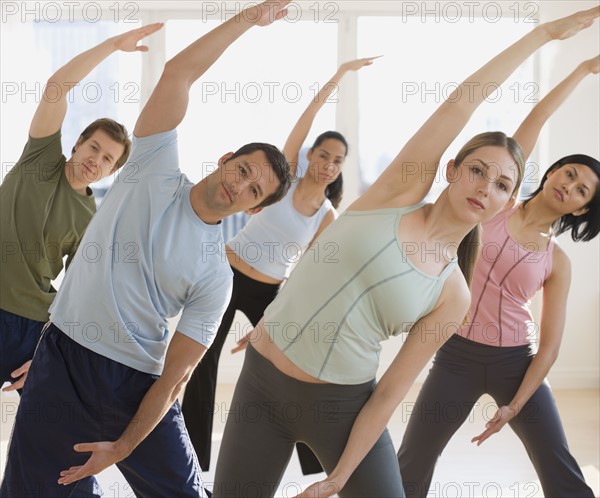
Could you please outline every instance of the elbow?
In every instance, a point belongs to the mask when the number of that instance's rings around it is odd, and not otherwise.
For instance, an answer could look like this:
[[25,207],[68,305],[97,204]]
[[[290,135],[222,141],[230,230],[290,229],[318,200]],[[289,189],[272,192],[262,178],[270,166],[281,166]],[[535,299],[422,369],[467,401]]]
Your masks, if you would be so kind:
[[163,381],[165,390],[170,402],[174,402],[184,390],[186,385],[189,381],[193,372],[193,368],[187,369],[176,372],[164,372],[160,379]]
[[192,368],[185,370],[181,376],[176,385],[175,389],[178,393],[182,391],[191,378],[193,372],[193,368]]
[[180,76],[181,70],[176,60],[175,59],[171,59],[165,63],[161,76],[161,80],[172,80],[177,78]]
[[57,102],[57,95],[59,98],[72,90],[78,83],[76,82],[67,82],[61,75],[59,71],[54,74],[47,80],[46,85],[43,91],[45,100],[46,98],[51,102]]
[[60,78],[58,77],[58,73],[54,73],[46,82],[46,89],[57,86],[60,87]]
[[447,114],[448,116],[452,116],[453,118],[458,117],[463,120],[467,120],[471,117],[473,110],[472,103],[460,99],[460,95],[457,90],[446,99],[440,106],[439,111],[441,115]]
[[557,347],[547,347],[545,348],[541,347],[536,355],[539,360],[543,360],[548,366],[549,369],[557,360],[559,353],[560,349],[557,345]]
[[174,83],[176,85],[183,83],[187,83],[188,89],[191,85],[192,81],[192,76],[188,68],[181,64],[179,62],[176,57],[166,62],[161,76],[161,81]]
[[377,412],[387,420],[389,420],[401,402],[404,397],[395,389],[391,386],[387,388],[378,386],[374,393],[372,394],[371,398],[377,407]]

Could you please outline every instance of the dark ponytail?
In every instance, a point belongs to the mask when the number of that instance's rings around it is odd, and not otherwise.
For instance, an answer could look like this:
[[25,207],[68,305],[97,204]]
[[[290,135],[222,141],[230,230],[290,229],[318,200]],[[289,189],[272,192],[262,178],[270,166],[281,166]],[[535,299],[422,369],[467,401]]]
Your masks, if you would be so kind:
[[476,262],[479,255],[481,243],[481,225],[477,224],[462,240],[457,250],[458,262],[460,268],[467,283],[470,289]]
[[340,173],[333,183],[328,185],[325,193],[327,197],[330,201],[334,208],[338,208],[343,196],[343,180],[342,173]]

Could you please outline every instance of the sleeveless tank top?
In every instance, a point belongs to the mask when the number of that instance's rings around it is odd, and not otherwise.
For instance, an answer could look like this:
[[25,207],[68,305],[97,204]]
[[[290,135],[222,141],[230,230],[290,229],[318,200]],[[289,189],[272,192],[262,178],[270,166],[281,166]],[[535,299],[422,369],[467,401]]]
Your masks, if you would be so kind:
[[380,342],[410,329],[415,322],[431,311],[437,301],[444,283],[457,264],[456,258],[449,263],[439,276],[431,276],[414,267],[406,256],[398,236],[398,228],[401,216],[419,208],[424,204],[409,207],[359,212],[345,212],[321,234],[318,245],[307,251],[278,296],[265,311],[265,328],[276,344],[291,361],[311,375],[324,381],[340,384],[359,384],[375,379],[381,348]]
[[245,226],[227,245],[243,260],[258,271],[275,279],[283,280],[288,277],[293,264],[298,262],[320,226],[325,216],[333,206],[327,197],[316,213],[311,216],[306,216],[298,212],[293,205],[293,196],[299,182],[295,182],[281,201],[265,208],[260,212],[252,216]]
[[552,258],[555,239],[551,238],[547,250],[541,251],[535,246],[523,247],[509,235],[507,228],[508,220],[519,206],[498,215],[483,225],[483,241],[482,250],[477,262],[471,287],[471,305],[466,324],[457,333],[463,337],[483,344],[503,347],[526,345],[530,343],[537,330],[529,307],[531,299],[542,286],[552,271]]

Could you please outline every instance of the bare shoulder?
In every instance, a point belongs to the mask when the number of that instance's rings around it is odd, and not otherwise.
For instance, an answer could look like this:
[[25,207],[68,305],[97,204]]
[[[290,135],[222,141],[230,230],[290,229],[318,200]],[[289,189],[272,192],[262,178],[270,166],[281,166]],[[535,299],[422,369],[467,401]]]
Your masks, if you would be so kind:
[[452,314],[457,316],[456,320],[461,322],[468,311],[471,300],[471,294],[467,283],[460,269],[457,265],[453,272],[449,275],[445,282],[436,306],[436,310],[444,310],[444,313]]
[[334,221],[338,218],[339,214],[337,210],[332,205],[324,217],[323,221],[327,221],[330,223]]
[[454,303],[452,304],[466,303],[467,308],[470,305],[471,295],[469,287],[458,264],[445,283],[442,295],[446,294],[446,297]]
[[553,256],[553,261],[558,261],[564,264],[565,263],[570,265],[570,259],[567,255],[565,250],[560,246],[558,242],[554,243],[552,258]]
[[552,267],[551,276],[561,276],[566,278],[570,278],[571,270],[571,263],[570,259],[563,248],[556,242],[553,249],[552,258]]

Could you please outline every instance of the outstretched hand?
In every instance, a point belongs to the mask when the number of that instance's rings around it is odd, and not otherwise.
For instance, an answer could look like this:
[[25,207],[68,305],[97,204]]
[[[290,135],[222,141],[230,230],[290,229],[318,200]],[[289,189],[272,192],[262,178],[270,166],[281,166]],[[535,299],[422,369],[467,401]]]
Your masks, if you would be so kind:
[[478,447],[487,439],[494,434],[500,431],[504,426],[508,422],[515,416],[515,411],[507,406],[503,406],[498,409],[493,418],[486,423],[486,430],[478,436],[474,437],[470,442],[476,442]]
[[18,389],[22,389],[26,380],[32,361],[33,360],[29,360],[20,367],[12,372],[11,373],[11,378],[18,378],[18,380],[6,387],[1,390],[5,392],[14,391]]
[[586,70],[591,74],[599,74],[600,70],[600,55],[583,62],[582,64],[586,67]]
[[126,52],[133,52],[135,51],[146,52],[150,49],[144,45],[138,45],[138,42],[144,38],[160,30],[164,25],[164,23],[155,23],[143,27],[131,30],[123,34],[113,37],[112,40],[115,45],[116,49]]
[[326,498],[332,496],[336,494],[340,491],[340,487],[336,482],[328,480],[325,480],[315,483],[310,486],[300,494],[294,498]]
[[347,71],[356,71],[366,66],[372,65],[374,60],[383,56],[376,56],[374,57],[370,57],[358,59],[350,61],[344,63],[340,66],[340,70]]
[[231,350],[232,354],[245,350],[247,346],[250,341],[251,332],[242,337],[238,342],[237,340],[237,346]]
[[92,454],[85,464],[81,466],[74,466],[66,470],[60,472],[59,484],[68,485],[88,476],[95,475],[112,465],[122,460],[128,455],[121,450],[116,442],[96,442],[94,443],[82,443],[74,445],[74,450],[78,452],[91,452]]
[[546,23],[543,25],[552,39],[563,40],[571,37],[578,33],[578,32],[591,26],[596,18],[600,16],[600,7],[595,7],[590,9],[578,12],[570,16]]
[[243,16],[244,19],[253,23],[259,26],[267,26],[280,19],[281,19],[287,15],[288,11],[286,7],[292,0],[267,0],[257,5],[250,7],[244,11]]

